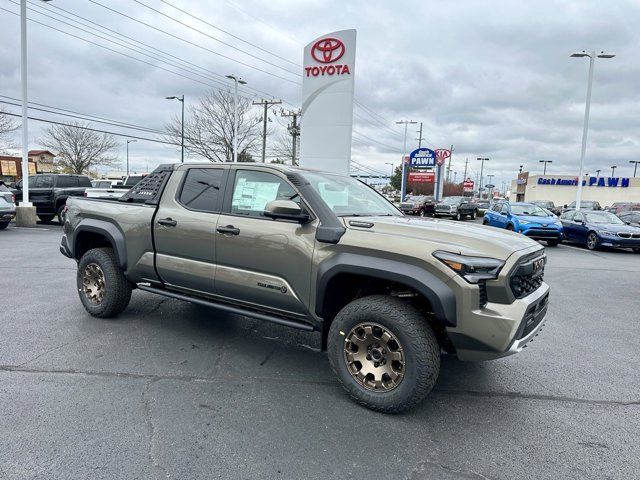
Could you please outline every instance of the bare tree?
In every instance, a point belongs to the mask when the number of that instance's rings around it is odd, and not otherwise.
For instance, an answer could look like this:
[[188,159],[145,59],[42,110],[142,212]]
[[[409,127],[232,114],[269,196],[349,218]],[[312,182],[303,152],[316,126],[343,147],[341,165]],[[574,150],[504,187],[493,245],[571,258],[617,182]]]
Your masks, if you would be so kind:
[[[220,90],[212,90],[200,98],[197,104],[188,108],[188,113],[185,119],[184,131],[185,139],[185,150],[188,155],[203,157],[213,162],[230,162],[233,158],[234,95],[229,92]],[[255,154],[261,139],[260,129],[258,125],[261,121],[261,116],[255,114],[250,99],[238,96],[238,153],[245,156]],[[175,117],[166,126],[167,134],[165,139],[177,145],[181,143],[181,118]]]
[[[270,155],[273,159],[271,163],[281,163],[292,164],[293,144],[293,136],[287,131],[282,131],[276,135],[270,150]],[[296,146],[295,165],[299,165],[299,141]]]
[[4,109],[0,107],[0,152],[6,151],[6,149],[15,148],[16,146],[15,142],[13,138],[13,132],[20,128],[20,123],[15,120],[11,116],[7,115],[7,113]]
[[51,150],[58,153],[57,165],[64,171],[77,174],[88,173],[90,169],[100,166],[113,166],[117,164],[117,157],[113,152],[119,147],[119,143],[113,135],[93,131],[88,129],[90,125],[80,122],[75,122],[69,125],[52,125],[46,129],[44,138],[39,141],[42,145]]

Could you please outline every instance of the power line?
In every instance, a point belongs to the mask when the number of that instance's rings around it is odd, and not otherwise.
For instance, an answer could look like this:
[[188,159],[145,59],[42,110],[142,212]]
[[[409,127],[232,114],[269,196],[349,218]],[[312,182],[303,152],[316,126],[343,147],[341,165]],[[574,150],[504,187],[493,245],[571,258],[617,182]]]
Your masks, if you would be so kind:
[[[378,141],[367,136],[355,130],[353,132],[354,136],[355,135],[363,137],[371,142],[373,142],[377,144],[385,147],[391,150],[396,151],[400,149],[397,146],[395,147],[389,145]],[[361,140],[357,139],[355,139],[361,141],[362,143],[366,143]]]
[[[117,136],[152,142],[178,146],[181,144],[172,142],[127,134],[120,133],[83,126],[64,123],[36,117],[28,116],[28,119],[41,122],[74,128]],[[21,115],[9,112],[4,112],[5,115],[16,117],[21,117]]]
[[188,44],[209,52],[226,59],[255,70],[294,84],[300,85],[300,83],[290,79],[249,64],[220,53],[176,35],[154,26],[100,3],[95,0],[87,0],[90,2],[112,12],[122,16],[147,27]]
[[172,4],[165,0],[159,0],[163,3],[193,18],[205,24],[234,38],[259,50],[269,54],[286,62],[298,67],[302,68],[302,65],[298,64],[270,51],[259,46],[221,28],[197,16],[192,14],[187,11]]

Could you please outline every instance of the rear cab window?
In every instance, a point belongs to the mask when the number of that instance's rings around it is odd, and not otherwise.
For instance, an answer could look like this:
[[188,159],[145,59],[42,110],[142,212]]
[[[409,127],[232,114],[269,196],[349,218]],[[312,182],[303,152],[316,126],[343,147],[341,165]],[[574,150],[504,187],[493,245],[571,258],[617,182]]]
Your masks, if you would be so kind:
[[220,211],[220,192],[221,184],[224,172],[223,168],[190,168],[187,172],[177,199],[180,204],[189,209],[203,212],[216,213]]

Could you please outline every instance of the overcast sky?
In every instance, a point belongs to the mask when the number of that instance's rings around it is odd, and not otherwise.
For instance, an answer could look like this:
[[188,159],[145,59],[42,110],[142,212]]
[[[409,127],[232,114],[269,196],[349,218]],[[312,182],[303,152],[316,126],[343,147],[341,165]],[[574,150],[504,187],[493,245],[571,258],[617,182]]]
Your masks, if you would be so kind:
[[[571,51],[601,49],[618,55],[613,59],[596,61],[586,172],[610,172],[610,165],[618,165],[617,175],[632,175],[630,160],[638,159],[640,124],[638,91],[640,76],[640,3],[636,1],[487,1],[344,1],[167,0],[55,0],[49,4],[30,0],[30,18],[150,63],[143,63],[32,22],[29,26],[29,83],[30,101],[152,128],[159,129],[179,110],[179,102],[164,100],[164,96],[185,94],[188,105],[212,86],[220,87],[221,75],[235,73],[248,81],[247,96],[264,97],[266,93],[288,102],[287,109],[300,106],[302,47],[315,37],[336,30],[356,28],[358,32],[355,79],[357,104],[355,110],[353,160],[386,172],[391,168],[385,162],[399,162],[402,152],[402,131],[394,122],[405,118],[424,123],[423,137],[431,144],[441,148],[454,146],[453,169],[462,178],[465,158],[469,158],[469,177],[479,171],[478,156],[489,157],[484,174],[494,174],[495,185],[513,178],[521,164],[532,173],[541,170],[540,159],[552,160],[547,173],[577,174],[589,59],[568,58]],[[20,99],[19,17],[0,9],[0,95]],[[186,73],[64,24],[79,25],[58,7],[190,62]],[[178,150],[145,140],[130,145],[132,167],[141,170],[179,159]],[[227,46],[146,8],[144,3],[236,48]],[[31,121],[30,142],[36,148],[43,124]],[[242,39],[242,41],[174,9],[172,4]],[[154,138],[155,135],[96,124],[97,128]],[[14,0],[0,0],[0,7],[15,13],[19,10]],[[120,12],[170,33],[174,38],[116,13]],[[70,119],[34,110],[31,115],[65,121]],[[415,147],[416,129],[409,127],[409,147]],[[274,129],[287,122],[272,115]],[[191,78],[175,75],[156,66],[176,71]],[[9,111],[19,112],[19,108],[4,104]],[[57,21],[35,12],[47,12]],[[124,137],[121,152],[124,163]]]

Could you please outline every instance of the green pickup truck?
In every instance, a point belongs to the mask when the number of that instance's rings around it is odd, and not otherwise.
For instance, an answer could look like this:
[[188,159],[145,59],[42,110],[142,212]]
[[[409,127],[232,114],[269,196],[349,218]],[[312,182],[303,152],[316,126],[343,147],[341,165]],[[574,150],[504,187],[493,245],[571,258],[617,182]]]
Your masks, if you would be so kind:
[[442,354],[456,355],[460,360],[490,360],[518,352],[540,331],[547,310],[549,287],[542,281],[546,258],[541,244],[511,232],[450,221],[407,217],[372,188],[350,177],[280,165],[191,163],[160,166],[118,200],[68,198],[60,252],[77,262],[77,288],[82,305],[93,317],[115,317],[128,306],[133,288],[320,334],[335,375],[352,398],[367,407],[384,412],[399,412],[416,404],[428,394],[437,380]]

